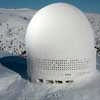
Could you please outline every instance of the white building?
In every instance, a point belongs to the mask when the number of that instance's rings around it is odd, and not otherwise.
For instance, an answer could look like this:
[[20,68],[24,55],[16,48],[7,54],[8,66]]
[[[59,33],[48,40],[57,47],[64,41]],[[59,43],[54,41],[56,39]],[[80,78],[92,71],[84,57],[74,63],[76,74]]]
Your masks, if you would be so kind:
[[30,76],[32,82],[48,83],[53,84],[74,84],[72,83],[83,81],[93,76],[95,71],[96,71],[96,51],[94,47],[94,40],[93,31],[90,25],[90,24],[84,14],[77,8],[71,5],[63,3],[56,3],[47,6],[39,10],[35,15],[30,22],[28,26],[26,37],[26,45],[28,57],[28,70],[29,78]]

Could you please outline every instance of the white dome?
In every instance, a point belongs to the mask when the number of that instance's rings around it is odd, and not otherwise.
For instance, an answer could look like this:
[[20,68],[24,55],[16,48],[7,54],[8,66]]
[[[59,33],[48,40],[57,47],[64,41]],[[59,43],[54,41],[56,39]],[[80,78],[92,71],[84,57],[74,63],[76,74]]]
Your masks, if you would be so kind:
[[75,7],[71,5],[64,3],[56,3],[49,5],[39,10],[32,19],[29,24],[27,29],[26,40],[26,46],[28,54],[28,72],[30,77],[33,82],[38,81],[46,83],[69,83],[83,80],[84,79],[91,75],[96,69],[96,51],[94,47],[94,40],[93,31],[87,19],[81,11]]

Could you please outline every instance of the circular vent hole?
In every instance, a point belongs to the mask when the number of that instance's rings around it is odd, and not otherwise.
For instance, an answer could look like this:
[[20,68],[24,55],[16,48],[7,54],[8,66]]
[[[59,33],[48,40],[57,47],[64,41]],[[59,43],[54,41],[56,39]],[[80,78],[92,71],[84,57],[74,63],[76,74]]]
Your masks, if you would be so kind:
[[60,84],[64,83],[62,81],[58,80],[57,80],[55,82]]
[[43,79],[38,79],[39,82],[43,83]]
[[75,81],[71,80],[68,80],[64,82],[68,83],[73,83]]

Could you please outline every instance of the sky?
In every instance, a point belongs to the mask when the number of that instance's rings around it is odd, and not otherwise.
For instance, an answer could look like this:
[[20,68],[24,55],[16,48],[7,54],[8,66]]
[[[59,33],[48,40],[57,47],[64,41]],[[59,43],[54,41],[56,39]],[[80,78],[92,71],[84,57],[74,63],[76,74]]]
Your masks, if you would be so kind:
[[100,13],[100,0],[0,0],[0,8],[28,8],[35,9],[39,9],[49,4],[56,2],[64,2],[72,4],[79,8],[84,12],[89,12]]

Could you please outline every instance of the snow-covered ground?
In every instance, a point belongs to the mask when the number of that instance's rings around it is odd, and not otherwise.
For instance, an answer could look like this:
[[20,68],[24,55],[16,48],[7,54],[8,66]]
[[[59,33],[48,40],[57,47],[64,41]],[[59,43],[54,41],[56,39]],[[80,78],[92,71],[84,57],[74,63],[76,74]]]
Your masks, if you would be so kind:
[[22,91],[25,87],[26,81],[23,79],[22,79],[20,75],[15,72],[12,71],[8,69],[2,65],[0,63],[0,100],[18,100],[18,98],[22,92]]
[[[29,82],[29,81],[22,78],[21,77],[19,74],[12,71],[6,68],[2,65],[0,63],[0,100],[100,100],[100,72],[98,69],[99,72],[95,73],[94,76],[91,81],[90,80],[87,84],[83,85],[82,86],[78,84],[79,85],[73,85],[72,87],[68,88],[68,86],[66,87],[61,86],[60,88],[56,88],[52,85],[51,87],[45,84],[37,84],[33,83],[35,84]],[[97,66],[99,66],[100,68],[100,66],[99,62]],[[100,58],[98,59],[99,61],[100,59]],[[68,85],[70,84],[65,84]]]
[[[36,12],[36,10],[28,9],[0,9],[0,52],[2,52],[6,54],[6,55],[10,54],[17,55],[24,55],[26,53],[25,48],[25,44],[24,40],[27,26],[29,22],[32,17]],[[92,13],[86,13],[86,15],[92,25],[93,29],[94,29],[96,44],[96,46],[100,48],[100,14]]]
[[11,53],[9,54],[14,54],[15,56],[15,54],[19,55],[24,53],[25,51],[25,46],[24,39],[26,31],[27,26],[30,20],[36,11],[35,10],[23,9],[18,10],[16,9],[0,9],[0,51],[5,51],[6,54]]

